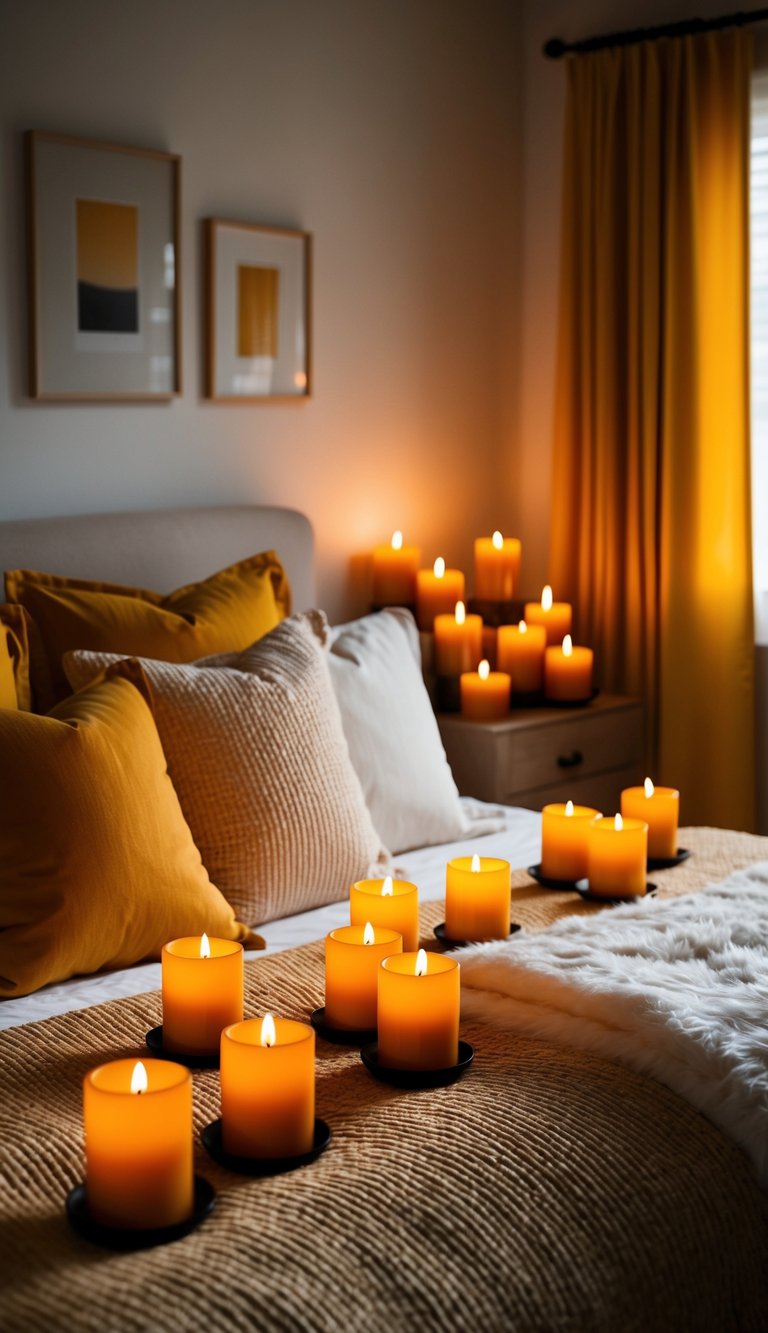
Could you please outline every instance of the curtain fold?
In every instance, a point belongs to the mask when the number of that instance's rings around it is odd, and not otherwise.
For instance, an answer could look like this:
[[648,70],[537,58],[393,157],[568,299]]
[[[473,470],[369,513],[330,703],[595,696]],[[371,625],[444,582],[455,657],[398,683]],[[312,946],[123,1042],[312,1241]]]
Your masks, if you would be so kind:
[[684,821],[751,829],[754,825],[754,706],[749,437],[748,309],[749,147],[751,33],[735,31],[658,41],[576,57],[569,61],[565,128],[559,330],[554,430],[551,573],[555,594],[574,601],[578,637],[595,647],[602,688],[642,695],[647,705],[649,771],[657,782],[680,787]]

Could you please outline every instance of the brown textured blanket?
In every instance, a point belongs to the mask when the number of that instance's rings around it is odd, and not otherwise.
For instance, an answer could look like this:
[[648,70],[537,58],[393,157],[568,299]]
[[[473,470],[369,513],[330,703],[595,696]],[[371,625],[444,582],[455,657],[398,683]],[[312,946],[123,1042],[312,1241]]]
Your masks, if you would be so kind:
[[[453,1087],[404,1093],[372,1080],[354,1052],[317,1042],[317,1107],[334,1131],[331,1147],[315,1164],[294,1173],[261,1181],[228,1174],[199,1150],[195,1167],[218,1188],[217,1209],[198,1231],[175,1244],[131,1255],[94,1248],[68,1230],[63,1198],[83,1174],[81,1084],[83,1073],[102,1060],[141,1052],[144,1033],[162,1018],[158,993],[113,1002],[0,1034],[2,1081],[0,1232],[0,1328],[6,1333],[61,1330],[376,1330],[715,1330],[768,1328],[768,1205],[739,1149],[668,1088],[602,1059],[482,1026],[463,1024],[462,1035],[477,1048],[472,1071]],[[321,942],[247,965],[247,1013],[265,1009],[303,1018],[324,998]],[[768,839],[714,830],[683,830],[680,841],[695,853],[683,867],[653,875],[666,894],[693,889],[768,855]],[[521,871],[513,876],[513,917],[532,929],[542,928],[564,913],[607,910],[537,888]],[[194,1074],[196,1124],[200,1127],[219,1113],[217,1074]],[[441,903],[423,907],[425,943],[442,914]]]

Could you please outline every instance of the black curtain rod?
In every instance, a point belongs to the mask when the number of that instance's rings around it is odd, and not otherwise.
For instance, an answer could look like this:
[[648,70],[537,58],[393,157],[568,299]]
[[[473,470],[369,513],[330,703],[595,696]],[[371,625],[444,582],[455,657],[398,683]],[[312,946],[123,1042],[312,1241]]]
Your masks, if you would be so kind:
[[768,20],[768,7],[749,11],[741,11],[709,19],[692,18],[667,24],[604,34],[570,43],[558,38],[550,38],[543,47],[543,54],[550,59],[559,59],[565,56],[595,51],[611,47],[626,46],[666,37],[676,37],[699,34],[731,27],[739,27]]

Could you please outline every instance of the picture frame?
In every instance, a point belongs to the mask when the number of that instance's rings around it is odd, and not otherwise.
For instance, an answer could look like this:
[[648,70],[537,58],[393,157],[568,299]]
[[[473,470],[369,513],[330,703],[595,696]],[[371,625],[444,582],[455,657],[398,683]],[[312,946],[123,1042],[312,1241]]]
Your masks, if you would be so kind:
[[282,403],[306,401],[311,395],[311,280],[312,236],[305,231],[209,218],[206,222],[207,283],[207,357],[206,396],[215,403]]
[[167,400],[181,393],[180,222],[181,158],[174,154],[32,130],[26,136],[30,367],[30,396],[38,401]]

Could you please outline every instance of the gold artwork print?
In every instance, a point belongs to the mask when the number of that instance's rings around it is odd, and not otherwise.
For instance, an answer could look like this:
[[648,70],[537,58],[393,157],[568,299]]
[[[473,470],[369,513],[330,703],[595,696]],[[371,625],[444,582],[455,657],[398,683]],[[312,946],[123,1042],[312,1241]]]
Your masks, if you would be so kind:
[[82,332],[121,333],[137,333],[139,329],[138,300],[138,212],[137,206],[87,199],[76,199],[77,249],[78,327]]
[[238,265],[237,350],[238,356],[251,358],[258,356],[276,358],[278,354],[278,320],[279,272],[277,268],[262,266]]

